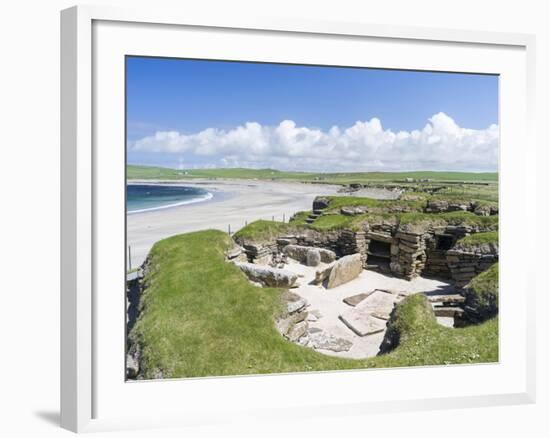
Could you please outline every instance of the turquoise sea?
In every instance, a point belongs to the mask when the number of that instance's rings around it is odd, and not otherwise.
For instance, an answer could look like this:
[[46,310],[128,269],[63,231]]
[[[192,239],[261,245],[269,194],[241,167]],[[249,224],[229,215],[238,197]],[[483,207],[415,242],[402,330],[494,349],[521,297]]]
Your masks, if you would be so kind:
[[128,214],[145,212],[199,202],[207,201],[213,197],[213,194],[201,188],[175,185],[153,184],[127,184],[127,212]]

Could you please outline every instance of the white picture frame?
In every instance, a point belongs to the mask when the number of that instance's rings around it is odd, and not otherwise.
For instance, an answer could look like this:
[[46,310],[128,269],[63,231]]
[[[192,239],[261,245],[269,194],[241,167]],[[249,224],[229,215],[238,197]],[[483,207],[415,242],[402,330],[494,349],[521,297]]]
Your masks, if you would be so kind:
[[[529,403],[535,400],[534,279],[533,268],[514,259],[513,252],[522,242],[512,233],[517,223],[535,223],[533,209],[517,208],[527,202],[535,206],[534,79],[534,37],[530,35],[348,23],[251,17],[231,20],[213,15],[199,16],[190,11],[139,10],[89,6],[80,6],[61,11],[61,412],[61,426],[74,432],[216,423],[243,418],[272,418],[281,414],[302,417],[447,408]],[[124,352],[117,353],[121,338],[108,345],[106,333],[125,333],[117,318],[124,320],[119,301],[97,296],[115,278],[124,258],[124,246],[117,253],[121,229],[106,218],[100,205],[118,205],[111,214],[121,213],[120,192],[106,189],[120,182],[123,169],[117,169],[125,141],[121,131],[120,83],[120,55],[144,53],[177,53],[182,42],[176,41],[181,29],[185,37],[216,38],[219,32],[232,32],[234,43],[228,39],[227,56],[239,59],[242,41],[249,41],[247,59],[280,58],[277,40],[303,39],[305,47],[314,48],[329,41],[343,49],[333,63],[347,66],[350,61],[347,45],[382,44],[393,54],[403,54],[392,61],[377,48],[379,66],[394,68],[420,68],[411,54],[416,50],[425,55],[424,69],[494,73],[503,76],[501,106],[502,134],[500,170],[502,263],[514,266],[514,272],[502,272],[501,361],[497,364],[414,369],[410,384],[388,390],[390,382],[408,382],[403,370],[386,370],[199,379],[180,381],[124,383],[124,369],[116,366],[123,361]],[[458,383],[453,390],[416,388],[425,376],[452,377]],[[299,385],[311,397],[296,405],[286,405],[284,387]],[[118,408],[125,400],[156,400],[145,415]],[[374,390],[346,397],[336,391],[360,380]],[[120,148],[113,149],[114,159],[106,162],[104,150],[98,155],[99,142],[120,138]],[[193,47],[193,56],[211,58],[222,49],[204,44]],[[159,400],[173,401],[185,384],[186,400],[168,407]],[[460,383],[479,374],[478,392]],[[321,381],[324,385],[331,397],[323,396],[314,390]],[[512,310],[517,312],[515,328],[507,325]],[[288,53],[289,62],[300,61],[300,52]],[[323,49],[316,61],[336,56]],[[505,293],[507,288],[521,291],[515,295]],[[104,251],[112,244],[113,259]],[[446,55],[450,47],[457,50],[455,56]],[[270,51],[259,51],[268,40]],[[104,270],[107,261],[117,269]],[[439,60],[427,57],[437,51]],[[525,242],[535,252],[533,240]],[[507,355],[513,348],[516,358]],[[146,30],[147,38],[140,37]]]

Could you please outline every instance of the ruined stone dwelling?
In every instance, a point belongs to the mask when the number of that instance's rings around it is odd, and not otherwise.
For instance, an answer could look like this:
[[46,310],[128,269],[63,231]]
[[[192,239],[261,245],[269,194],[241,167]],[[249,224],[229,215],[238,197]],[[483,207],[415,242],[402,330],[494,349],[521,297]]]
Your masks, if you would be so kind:
[[[373,269],[410,280],[419,275],[450,279],[459,287],[466,285],[472,278],[498,261],[498,243],[469,246],[461,245],[461,239],[472,234],[494,231],[491,227],[464,223],[456,225],[426,224],[418,225],[402,224],[394,220],[380,220],[376,221],[366,221],[357,229],[343,229],[327,231],[320,231],[307,227],[291,234],[282,234],[262,243],[245,241],[239,242],[244,248],[249,262],[263,264],[269,263],[279,254],[286,245],[291,244],[329,249],[335,252],[338,258],[347,255],[359,253],[365,269]],[[323,214],[319,204],[314,202],[314,211],[316,215]]]

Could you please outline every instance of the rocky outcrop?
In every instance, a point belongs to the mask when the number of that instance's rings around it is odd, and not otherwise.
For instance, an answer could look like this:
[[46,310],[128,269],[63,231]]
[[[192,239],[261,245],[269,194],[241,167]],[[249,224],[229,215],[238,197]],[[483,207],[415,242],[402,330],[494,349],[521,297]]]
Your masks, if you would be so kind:
[[356,278],[363,270],[363,265],[360,254],[353,254],[341,258],[335,263],[330,272],[327,283],[327,288],[330,289],[346,283]]
[[252,282],[258,283],[268,287],[275,287],[290,288],[295,286],[298,278],[297,275],[290,271],[249,263],[235,263],[246,275]]
[[[283,247],[283,251],[287,256],[301,263],[307,263],[308,254],[311,250],[315,250],[319,254],[320,262],[327,263],[332,263],[336,258],[336,254],[332,251],[327,249],[315,247],[299,245],[289,244]],[[312,266],[317,266],[315,265],[309,265]]]

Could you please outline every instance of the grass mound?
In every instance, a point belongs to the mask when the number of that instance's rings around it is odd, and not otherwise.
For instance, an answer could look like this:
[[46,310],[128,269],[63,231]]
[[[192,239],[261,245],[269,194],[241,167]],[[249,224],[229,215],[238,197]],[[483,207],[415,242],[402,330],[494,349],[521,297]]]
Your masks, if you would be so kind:
[[[441,364],[474,363],[498,361],[498,318],[493,318],[482,324],[459,328],[448,328],[438,324],[431,308],[425,296],[420,293],[407,298],[395,307],[394,314],[389,323],[386,339],[389,344],[385,347],[391,352],[375,357],[376,366],[393,366],[398,363],[412,365]],[[391,350],[397,344],[397,348]]]
[[449,329],[436,323],[422,296],[409,297],[398,307],[393,327],[399,331],[399,345],[388,354],[364,360],[356,360],[331,357],[286,341],[276,330],[273,319],[282,312],[281,289],[256,287],[250,284],[236,266],[225,261],[223,253],[231,243],[230,238],[222,231],[208,230],[175,236],[158,242],[151,251],[145,281],[147,286],[141,300],[141,313],[129,336],[130,343],[140,346],[140,376],[146,379],[160,376],[168,378],[254,374],[352,369],[457,363],[489,362],[498,360],[498,327],[496,319],[464,329]]
[[329,201],[328,210],[333,211],[338,210],[343,207],[367,207],[372,212],[387,212],[393,209],[405,209],[409,211],[422,211],[426,204],[426,197],[412,197],[400,200],[382,200],[365,197],[345,196],[324,196]]
[[464,290],[465,302],[465,319],[469,322],[478,323],[494,317],[498,314],[498,287],[499,271],[498,262],[487,270],[476,276]]
[[295,232],[300,225],[297,223],[285,223],[277,221],[257,220],[244,227],[234,234],[235,240],[239,242],[246,241],[252,241],[259,242],[272,240],[282,234]]
[[458,241],[457,243],[460,247],[464,248],[477,247],[482,245],[493,244],[498,244],[498,231],[491,231],[489,232],[478,233],[466,236]]
[[405,213],[400,216],[400,226],[414,227],[427,229],[433,226],[438,226],[453,225],[458,226],[462,225],[475,226],[491,230],[498,230],[498,215],[490,216],[479,216],[474,213],[465,211],[458,212],[436,213]]

